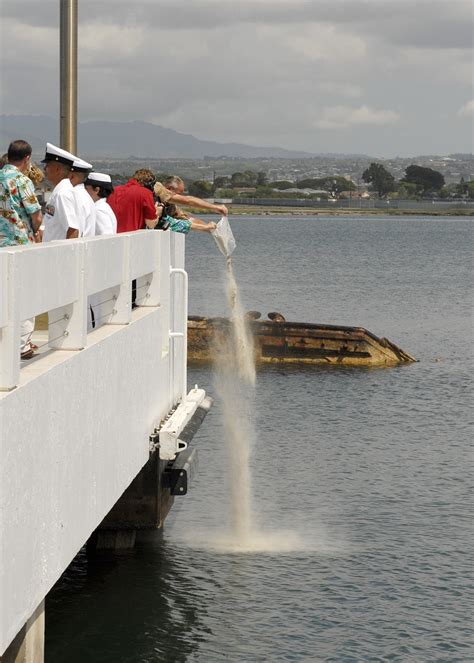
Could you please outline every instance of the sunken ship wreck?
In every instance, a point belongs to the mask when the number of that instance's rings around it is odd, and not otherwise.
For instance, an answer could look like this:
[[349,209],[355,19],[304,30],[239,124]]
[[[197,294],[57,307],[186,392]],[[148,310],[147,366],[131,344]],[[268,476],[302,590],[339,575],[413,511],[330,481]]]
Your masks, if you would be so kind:
[[[386,338],[380,338],[364,328],[299,322],[288,322],[281,313],[268,313],[268,319],[261,319],[260,312],[250,311],[246,316],[254,341],[255,358],[257,365],[276,363],[289,364],[325,365],[362,367],[371,367],[394,366],[399,364],[415,362],[415,358]],[[213,348],[219,344],[219,340],[231,333],[231,322],[228,318],[214,317],[188,316],[188,363],[193,364],[204,364],[212,361]]]

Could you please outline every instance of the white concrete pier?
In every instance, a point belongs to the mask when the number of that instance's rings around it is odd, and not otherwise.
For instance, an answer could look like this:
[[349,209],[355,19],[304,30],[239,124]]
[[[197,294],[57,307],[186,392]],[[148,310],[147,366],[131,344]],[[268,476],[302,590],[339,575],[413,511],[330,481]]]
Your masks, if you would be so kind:
[[[0,658],[18,634],[34,619],[49,590],[150,458],[150,436],[179,403],[180,425],[166,437],[166,457],[171,460],[180,449],[179,434],[205,397],[203,390],[186,395],[187,274],[184,270],[184,237],[170,232],[144,231],[116,235],[0,250],[0,606]],[[20,363],[20,322],[47,311],[49,315],[48,339],[33,360]],[[88,302],[93,302],[97,328],[88,332]],[[137,279],[137,309],[131,310],[131,280]]]

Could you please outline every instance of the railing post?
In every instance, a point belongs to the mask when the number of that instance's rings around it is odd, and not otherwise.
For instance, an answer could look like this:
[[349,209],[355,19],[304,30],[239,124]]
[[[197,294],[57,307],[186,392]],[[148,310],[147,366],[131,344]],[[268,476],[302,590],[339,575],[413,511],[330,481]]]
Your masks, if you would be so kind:
[[129,324],[131,320],[131,288],[130,265],[130,237],[123,237],[124,246],[123,247],[123,267],[122,280],[114,307],[115,313],[111,318],[109,324]]
[[48,342],[51,349],[60,350],[81,350],[87,345],[87,297],[85,293],[84,250],[84,240],[74,240],[74,247],[79,253],[77,264],[77,272],[78,284],[77,300],[69,304],[50,311],[48,315]]
[[153,233],[151,241],[155,243],[156,247],[156,260],[153,271],[146,275],[148,285],[141,306],[148,307],[155,307],[160,306],[161,292],[161,281],[160,277],[161,269],[161,245],[162,245],[165,233],[162,231],[153,231]]
[[[171,384],[173,395],[175,392],[175,387],[174,382],[177,372],[175,369],[176,357],[176,339],[181,338],[182,352],[179,357],[182,362],[181,371],[181,376],[180,395],[181,399],[185,398],[187,390],[187,322],[188,300],[188,274],[184,269],[178,268],[172,268],[170,271],[170,279],[174,276],[180,276],[182,280],[182,302],[183,300],[182,323],[183,327],[182,331],[174,330],[170,330],[170,337],[172,340],[172,347],[171,360],[172,364],[171,375]],[[178,298],[174,295],[173,300],[174,308]]]
[[0,287],[2,291],[0,306],[0,390],[9,391],[18,385],[20,377],[20,332],[19,299],[17,290],[21,284],[18,265],[14,251],[3,250],[0,254]]

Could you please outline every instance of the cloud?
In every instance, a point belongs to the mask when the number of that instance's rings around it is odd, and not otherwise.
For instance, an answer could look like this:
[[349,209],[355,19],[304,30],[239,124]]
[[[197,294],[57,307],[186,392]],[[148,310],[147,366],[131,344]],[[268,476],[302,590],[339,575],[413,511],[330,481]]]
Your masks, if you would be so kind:
[[277,35],[281,43],[282,39],[287,48],[292,50],[305,61],[321,66],[328,64],[343,66],[350,64],[354,66],[356,62],[361,63],[367,58],[368,48],[366,41],[359,35],[349,33],[337,25],[315,24],[300,26],[297,31],[289,31],[287,27],[278,27]]
[[458,116],[463,117],[467,117],[474,116],[474,99],[473,99],[464,104],[458,111]]
[[[471,0],[239,0],[134,0],[79,0],[79,119],[148,120],[205,139],[277,146],[314,151],[362,151],[380,154],[466,151],[465,111],[453,117],[453,98],[458,106],[471,96]],[[57,115],[59,110],[58,1],[15,0],[1,3],[1,113]],[[402,116],[404,132],[395,130]]]
[[319,87],[320,91],[328,96],[348,98],[358,98],[363,96],[363,88],[359,85],[352,84],[347,82],[323,81]]
[[368,125],[377,126],[391,125],[397,123],[401,117],[397,112],[390,110],[377,110],[365,105],[355,108],[339,105],[325,108],[319,118],[314,123],[317,128],[322,129],[345,129],[356,126]]
[[[231,26],[264,24],[284,26],[318,24],[338,25],[361,34],[378,36],[381,40],[423,48],[429,47],[470,49],[472,45],[472,5],[470,0],[345,0],[241,0],[237,3],[226,0],[155,0],[101,0],[79,0],[79,16],[82,24],[152,27],[156,31],[197,29],[204,30],[217,30]],[[57,1],[20,0],[2,3],[2,18],[19,20],[22,24],[34,27],[54,25],[57,12]]]

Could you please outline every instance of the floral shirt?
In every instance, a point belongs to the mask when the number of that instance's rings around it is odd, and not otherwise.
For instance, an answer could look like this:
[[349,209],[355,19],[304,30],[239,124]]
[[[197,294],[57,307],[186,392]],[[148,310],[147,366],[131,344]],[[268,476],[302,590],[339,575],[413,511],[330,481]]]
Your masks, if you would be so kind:
[[166,222],[170,230],[176,232],[184,234],[188,234],[191,228],[192,224],[191,220],[185,219],[177,219],[167,215],[162,217],[162,221]]
[[33,241],[33,231],[31,221],[31,216],[41,209],[35,194],[33,182],[15,166],[7,163],[0,171],[0,247],[28,244]]

